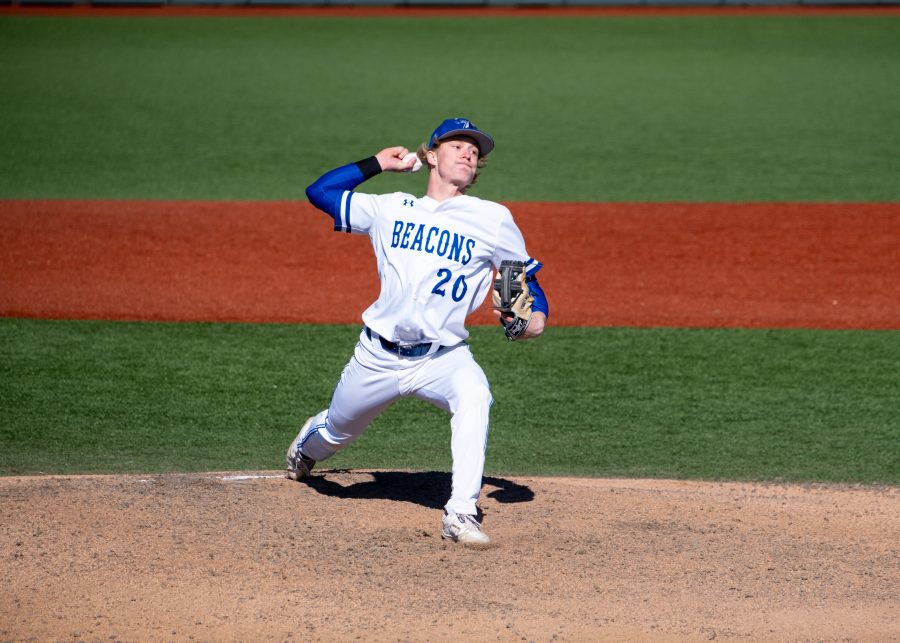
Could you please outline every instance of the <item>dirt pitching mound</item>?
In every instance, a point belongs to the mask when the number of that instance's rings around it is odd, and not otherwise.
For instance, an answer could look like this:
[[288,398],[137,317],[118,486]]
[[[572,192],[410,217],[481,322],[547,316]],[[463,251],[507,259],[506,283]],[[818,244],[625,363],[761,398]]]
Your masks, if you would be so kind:
[[546,478],[486,478],[482,506],[492,547],[476,551],[439,538],[440,508],[451,484],[447,473],[326,471],[307,484],[291,483],[276,472],[134,476],[21,477],[0,479],[0,549],[3,553],[0,640],[288,640],[447,641],[748,640],[885,641],[900,638],[897,597],[900,593],[900,490],[889,488]]

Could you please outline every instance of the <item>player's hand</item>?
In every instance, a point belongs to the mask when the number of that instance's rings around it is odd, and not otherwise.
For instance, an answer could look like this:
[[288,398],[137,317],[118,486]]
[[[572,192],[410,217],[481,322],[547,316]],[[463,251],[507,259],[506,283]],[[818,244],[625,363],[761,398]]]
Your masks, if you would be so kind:
[[[524,333],[519,338],[520,340],[525,339],[534,339],[541,335],[546,325],[546,316],[543,312],[535,311],[532,315],[531,319]],[[500,311],[494,310],[492,312],[499,321],[503,316],[508,323],[513,317],[503,315]]]
[[386,148],[375,155],[383,171],[403,172],[410,169],[415,164],[415,157],[412,157],[404,162],[404,158],[410,153],[406,147],[400,146]]

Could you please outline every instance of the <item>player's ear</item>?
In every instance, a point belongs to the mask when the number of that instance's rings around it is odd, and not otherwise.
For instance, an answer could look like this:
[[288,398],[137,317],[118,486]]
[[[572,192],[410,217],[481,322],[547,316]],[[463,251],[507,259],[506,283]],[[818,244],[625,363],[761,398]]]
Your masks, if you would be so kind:
[[430,149],[426,151],[426,159],[427,163],[431,166],[437,166],[437,153],[436,149]]

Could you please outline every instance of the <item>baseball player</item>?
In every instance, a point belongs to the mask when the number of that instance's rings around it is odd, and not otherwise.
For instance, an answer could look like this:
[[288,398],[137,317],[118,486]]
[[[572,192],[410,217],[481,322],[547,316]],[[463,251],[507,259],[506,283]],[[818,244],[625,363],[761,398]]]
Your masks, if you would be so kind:
[[[375,417],[400,398],[411,396],[427,401],[451,413],[452,490],[442,518],[442,536],[461,543],[483,545],[491,540],[481,528],[476,505],[481,490],[492,398],[487,379],[469,350],[465,318],[477,309],[493,286],[493,270],[508,260],[522,269],[513,271],[513,292],[524,291],[514,304],[495,312],[509,339],[532,339],[543,333],[549,305],[535,277],[542,264],[528,255],[523,238],[506,206],[466,195],[495,144],[492,138],[466,119],[448,119],[441,123],[414,156],[403,146],[385,148],[372,157],[327,172],[306,189],[309,200],[333,219],[335,232],[369,235],[376,256],[381,289],[378,299],[361,314],[364,324],[352,358],[343,371],[328,408],[309,418],[287,450],[288,477],[296,481],[305,478],[316,463],[327,459],[359,437]],[[362,182],[384,171],[403,172],[420,165],[428,170],[426,194],[420,197],[404,192],[376,195],[353,191]]]

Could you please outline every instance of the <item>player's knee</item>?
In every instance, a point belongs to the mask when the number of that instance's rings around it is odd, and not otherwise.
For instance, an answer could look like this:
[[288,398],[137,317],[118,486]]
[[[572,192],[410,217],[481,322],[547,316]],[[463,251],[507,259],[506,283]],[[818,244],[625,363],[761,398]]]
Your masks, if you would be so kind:
[[473,410],[477,410],[481,413],[487,413],[493,403],[493,398],[489,387],[485,384],[478,383],[470,386],[466,393],[464,404],[463,406]]

